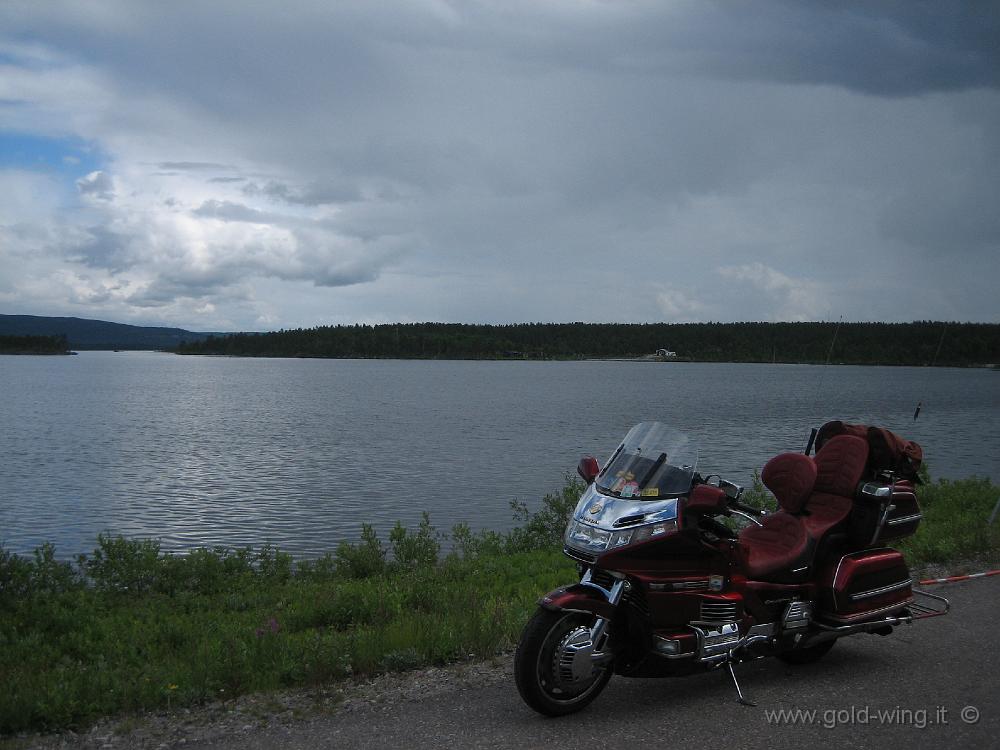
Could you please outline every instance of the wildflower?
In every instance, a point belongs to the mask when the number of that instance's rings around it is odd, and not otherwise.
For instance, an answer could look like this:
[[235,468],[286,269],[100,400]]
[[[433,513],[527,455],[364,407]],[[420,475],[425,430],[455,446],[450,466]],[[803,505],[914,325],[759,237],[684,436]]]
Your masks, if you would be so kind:
[[277,634],[281,629],[280,624],[275,617],[271,617],[267,623],[259,627],[255,631],[256,638],[262,638],[266,633]]

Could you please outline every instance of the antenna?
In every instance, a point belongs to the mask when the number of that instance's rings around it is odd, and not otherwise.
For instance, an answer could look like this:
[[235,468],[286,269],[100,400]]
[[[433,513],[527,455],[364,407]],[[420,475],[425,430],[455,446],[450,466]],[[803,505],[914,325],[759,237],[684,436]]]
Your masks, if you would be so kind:
[[931,367],[935,366],[938,356],[941,350],[947,329],[948,325],[945,322],[942,332],[937,348],[931,363]]
[[[816,406],[818,409],[819,403],[819,399],[826,374],[826,370],[830,363],[832,357],[832,353],[843,321],[843,316],[840,315],[834,333],[820,377],[815,391],[816,395]],[[804,453],[808,455],[814,445],[817,433],[817,429],[813,427]]]
[[829,365],[832,356],[832,352],[834,348],[841,325],[843,320],[843,316],[840,316],[834,334],[828,353],[825,364]]

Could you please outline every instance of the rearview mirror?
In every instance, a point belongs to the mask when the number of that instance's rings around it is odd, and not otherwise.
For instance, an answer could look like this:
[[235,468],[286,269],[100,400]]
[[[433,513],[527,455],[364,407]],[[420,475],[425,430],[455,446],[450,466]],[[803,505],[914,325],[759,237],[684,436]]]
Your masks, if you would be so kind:
[[600,471],[600,467],[598,461],[592,456],[584,456],[580,461],[577,468],[577,472],[584,481],[588,485],[593,483]]

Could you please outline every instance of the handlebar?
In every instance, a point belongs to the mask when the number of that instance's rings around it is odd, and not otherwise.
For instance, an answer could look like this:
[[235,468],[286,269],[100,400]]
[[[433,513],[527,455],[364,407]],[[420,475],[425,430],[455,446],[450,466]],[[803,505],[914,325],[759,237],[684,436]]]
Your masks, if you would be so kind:
[[730,499],[729,504],[733,509],[755,516],[763,515],[762,510],[745,504],[735,499]]

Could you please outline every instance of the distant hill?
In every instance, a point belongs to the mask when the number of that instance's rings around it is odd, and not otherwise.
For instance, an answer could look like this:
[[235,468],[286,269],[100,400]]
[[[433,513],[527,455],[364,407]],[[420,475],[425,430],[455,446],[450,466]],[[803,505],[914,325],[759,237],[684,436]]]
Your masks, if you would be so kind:
[[70,348],[81,350],[149,350],[172,349],[181,344],[199,342],[207,338],[211,333],[194,332],[178,328],[139,326],[72,317],[57,317],[22,315],[0,315],[0,336],[65,336]]

